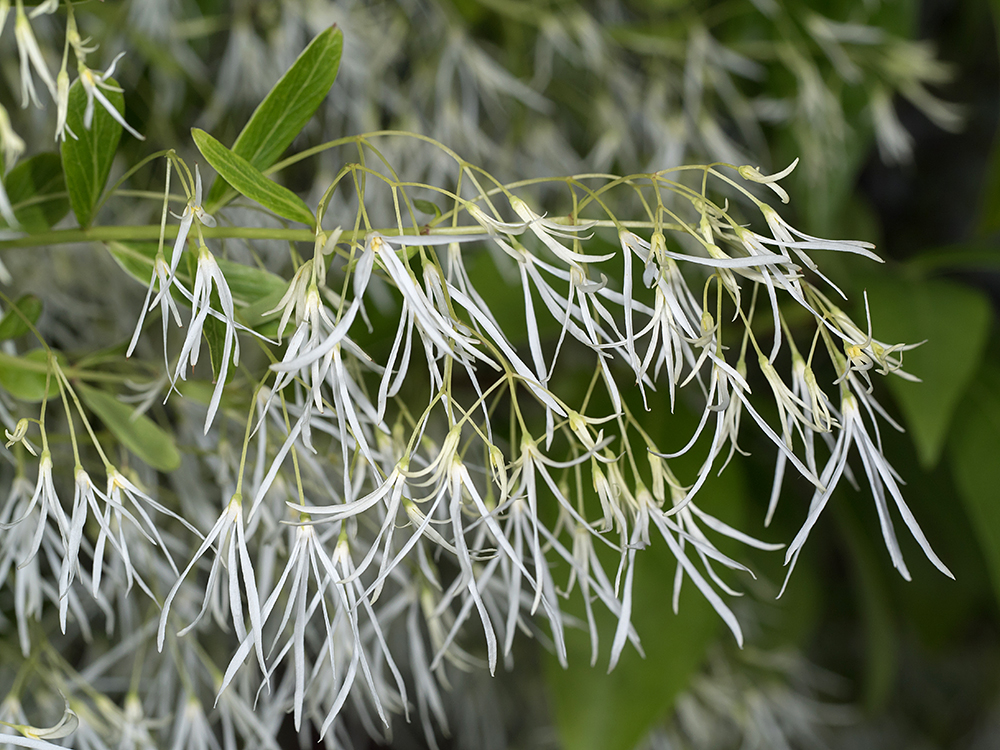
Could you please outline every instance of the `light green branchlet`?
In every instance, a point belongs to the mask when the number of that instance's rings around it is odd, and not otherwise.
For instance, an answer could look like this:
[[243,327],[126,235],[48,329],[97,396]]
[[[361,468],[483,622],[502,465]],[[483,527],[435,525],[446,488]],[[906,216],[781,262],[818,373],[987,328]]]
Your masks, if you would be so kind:
[[[461,670],[511,668],[518,631],[536,633],[565,666],[569,628],[586,629],[594,665],[606,655],[608,671],[647,637],[634,626],[636,561],[649,546],[662,546],[677,564],[664,590],[677,612],[684,583],[704,597],[741,647],[745,636],[735,599],[752,573],[730,542],[784,555],[789,573],[857,453],[893,566],[909,579],[891,517],[898,515],[931,563],[951,577],[902,497],[899,477],[882,453],[878,423],[897,427],[873,396],[872,373],[902,375],[902,346],[876,340],[870,313],[864,330],[827,297],[822,255],[833,251],[878,260],[868,242],[816,238],[794,228],[760,193],[793,200],[780,183],[799,162],[777,173],[721,162],[615,176],[602,173],[505,183],[431,138],[389,130],[312,148],[316,160],[340,158],[345,142],[355,147],[300,212],[290,212],[276,161],[298,130],[263,161],[274,135],[250,123],[235,144],[204,153],[229,185],[255,185],[237,202],[204,183],[199,162],[169,150],[137,165],[106,199],[109,207],[133,199],[159,210],[159,225],[19,228],[6,193],[0,190],[1,251],[10,258],[33,244],[93,240],[73,261],[107,251],[122,271],[106,283],[111,298],[129,300],[102,350],[61,353],[48,337],[44,321],[1,298],[23,328],[2,351],[17,386],[0,390],[11,477],[0,511],[0,578],[10,590],[23,675],[46,673],[42,692],[69,694],[62,723],[47,731],[32,727],[17,713],[30,676],[18,676],[5,707],[13,745],[42,749],[75,731],[81,743],[144,743],[156,729],[171,747],[273,746],[286,711],[296,729],[337,743],[348,715],[383,740],[399,720],[418,722],[429,743],[448,729],[448,677]],[[53,80],[21,0],[14,19],[24,103],[40,104],[33,77],[51,90],[57,139],[80,142],[98,123],[143,137],[102,93],[121,54],[102,75],[83,64],[96,49],[80,37],[69,1],[63,67]],[[759,539],[706,510],[711,478],[755,442],[774,452],[774,480],[764,525],[774,516],[788,472],[801,475],[811,496],[794,539]],[[856,75],[841,46],[882,41],[817,17],[811,28],[847,77]],[[100,622],[110,637],[104,652],[70,664],[54,646],[48,623],[89,640]],[[436,168],[434,181],[411,180],[385,156],[402,150]],[[82,114],[69,111],[68,49],[73,49],[86,99]],[[130,191],[129,177],[165,170],[164,192]],[[4,153],[20,157],[5,109],[0,108]],[[76,163],[63,163],[67,192],[74,196]],[[339,34],[329,30],[315,41],[338,51]],[[69,116],[80,115],[87,134],[68,130]],[[615,623],[611,632],[598,627],[604,609]],[[179,175],[184,195],[171,194],[171,174]],[[695,406],[690,429],[678,414]],[[247,227],[248,205],[263,219]],[[274,241],[288,242],[275,263]]]

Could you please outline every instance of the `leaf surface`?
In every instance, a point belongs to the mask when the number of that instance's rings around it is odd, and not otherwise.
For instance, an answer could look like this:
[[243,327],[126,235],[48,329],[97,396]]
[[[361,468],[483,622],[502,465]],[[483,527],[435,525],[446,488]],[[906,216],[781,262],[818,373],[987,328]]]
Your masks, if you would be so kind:
[[166,472],[176,469],[180,464],[180,455],[172,436],[157,425],[154,421],[144,414],[136,415],[134,407],[119,401],[113,394],[79,383],[76,388],[83,402],[98,417],[121,444],[154,469]]
[[[257,108],[235,141],[231,151],[262,171],[271,166],[288,147],[316,111],[328,93],[336,78],[342,54],[343,38],[339,28],[332,26],[315,37]],[[211,213],[232,199],[236,193],[223,178],[212,185],[205,202],[206,210]]]
[[996,593],[997,604],[1000,605],[1000,459],[1000,368],[986,365],[971,387],[960,412],[960,418],[949,443],[949,459],[956,485],[982,549]]
[[940,458],[954,413],[983,356],[988,335],[991,312],[989,301],[980,292],[950,281],[935,279],[899,279],[873,278],[867,283],[875,337],[887,343],[915,343],[925,339],[927,343],[903,355],[904,369],[924,381],[916,383],[891,375],[886,378],[916,444],[921,464],[927,468],[933,467]]
[[202,155],[219,174],[240,193],[282,217],[314,227],[315,219],[310,209],[296,194],[266,177],[261,171],[250,162],[224,146],[205,131],[194,128],[191,133],[195,143]]
[[[95,102],[93,118],[90,129],[84,127],[84,116],[87,103],[86,91],[79,79],[70,86],[67,119],[67,124],[77,138],[67,137],[61,145],[63,171],[70,204],[81,227],[89,227],[93,219],[93,213],[107,182],[123,128],[100,104]],[[114,90],[103,90],[104,95],[119,112],[124,114],[124,98],[122,93]],[[110,77],[106,82],[113,87],[118,85]]]
[[0,341],[11,339],[26,333],[30,330],[24,319],[28,319],[32,325],[36,323],[42,311],[42,301],[34,295],[24,295],[14,302],[15,309],[9,309],[0,321]]
[[[52,152],[38,154],[21,162],[10,171],[3,181],[16,218],[22,229],[32,233],[46,232],[69,212],[69,203],[66,193],[66,187],[60,155]],[[0,228],[8,226],[0,217]]]

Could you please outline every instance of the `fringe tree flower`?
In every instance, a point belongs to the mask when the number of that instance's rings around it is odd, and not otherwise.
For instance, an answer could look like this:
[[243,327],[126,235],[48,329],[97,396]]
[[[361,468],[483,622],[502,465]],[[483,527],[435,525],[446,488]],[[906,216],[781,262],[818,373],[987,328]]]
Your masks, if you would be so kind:
[[[213,255],[205,245],[201,244],[198,251],[198,266],[191,297],[192,305],[192,316],[173,377],[175,382],[178,378],[185,380],[187,366],[193,368],[197,363],[201,346],[201,337],[204,325],[209,315],[218,316],[225,324],[225,330],[222,355],[220,359],[216,383],[209,405],[204,427],[206,435],[214,419],[226,382],[230,358],[235,366],[239,366],[239,343],[236,326],[233,298],[227,282]],[[213,286],[218,296],[222,310],[221,315],[212,308],[212,296]],[[166,295],[169,288],[161,286],[160,295]]]
[[107,83],[107,79],[111,77],[118,62],[126,53],[122,52],[115,57],[104,73],[97,73],[86,66],[81,62],[78,67],[79,78],[87,97],[87,101],[83,119],[84,127],[89,130],[93,120],[95,99],[111,116],[118,123],[137,140],[144,141],[145,137],[129,125],[124,117],[102,92],[104,90],[123,93],[123,89]]
[[[92,593],[96,600],[99,595],[104,566],[104,552],[109,541],[119,554],[125,570],[127,583],[126,592],[130,589],[134,580],[153,600],[157,599],[133,565],[128,542],[126,520],[150,543],[160,547],[166,557],[172,571],[175,575],[177,570],[158,525],[152,519],[143,505],[147,505],[158,512],[178,520],[189,529],[195,531],[183,518],[156,501],[134,484],[113,466],[107,465],[106,469],[107,475],[107,488],[101,499],[106,501],[102,515],[94,505],[95,515],[99,520],[99,532],[93,555]],[[94,496],[85,484],[80,489],[82,495],[87,495],[87,504],[91,504]],[[127,500],[135,511],[130,511],[125,504]]]
[[789,569],[786,584],[801,549],[847,468],[847,461],[852,445],[857,449],[874,498],[884,541],[894,566],[905,580],[910,580],[911,576],[902,557],[889,511],[886,494],[893,500],[907,527],[930,562],[949,578],[955,577],[934,552],[915,518],[903,498],[898,485],[898,475],[883,455],[879,438],[872,439],[864,422],[859,401],[874,426],[876,411],[888,419],[883,409],[860,387],[852,374],[848,379],[850,390],[842,384],[840,416],[843,427],[837,437],[829,458],[820,476],[824,489],[817,489],[812,498],[807,518],[789,546],[785,559]]
[[44,57],[39,47],[27,15],[24,9],[23,0],[16,0],[15,34],[20,60],[20,68],[22,107],[27,107],[29,102],[33,103],[36,107],[41,108],[41,103],[36,92],[31,70],[33,68],[48,90],[54,101],[57,99],[57,88],[45,61]]
[[[39,462],[37,480],[35,490],[23,511],[17,519],[0,525],[1,529],[10,529],[19,525],[27,519],[35,508],[39,508],[39,518],[22,557],[19,562],[22,567],[34,558],[39,548],[46,525],[47,518],[51,514],[57,525],[63,538],[68,538],[69,524],[55,489],[52,473],[53,465],[50,452],[46,449],[42,451]],[[13,501],[8,498],[8,504]]]
[[[195,164],[194,192],[180,217],[181,221],[168,266],[161,252],[157,252],[145,300],[126,355],[130,357],[134,350],[141,332],[146,313],[158,304],[160,305],[163,328],[165,362],[169,365],[167,361],[167,338],[168,312],[172,314],[177,325],[181,326],[180,316],[170,292],[174,284],[189,300],[192,296],[176,280],[176,272],[189,233],[196,220],[202,225],[214,227],[216,223],[214,218],[205,212],[202,206],[202,185],[199,167]],[[168,160],[165,193],[169,194],[171,164]],[[155,282],[159,285],[157,296],[150,302]],[[166,223],[166,208],[164,208],[163,223]]]
[[228,580],[228,594],[232,625],[237,635],[242,641],[247,635],[243,611],[243,598],[240,593],[240,583],[242,579],[247,596],[246,604],[251,626],[249,631],[261,671],[268,675],[263,652],[262,613],[254,570],[248,551],[241,496],[238,492],[230,500],[223,512],[169,592],[163,603],[157,634],[157,648],[162,651],[171,604],[175,598],[188,575],[213,544],[218,546],[210,571],[201,609],[193,620],[177,634],[181,636],[193,629],[205,614],[219,578],[220,567],[224,567]]

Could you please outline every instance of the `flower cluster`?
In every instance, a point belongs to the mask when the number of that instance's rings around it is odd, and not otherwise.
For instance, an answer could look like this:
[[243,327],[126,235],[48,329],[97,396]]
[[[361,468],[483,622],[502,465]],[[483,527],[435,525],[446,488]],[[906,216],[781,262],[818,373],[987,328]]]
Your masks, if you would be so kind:
[[[31,622],[42,614],[46,595],[58,609],[62,627],[88,627],[86,596],[112,621],[137,618],[155,628],[155,646],[196,662],[220,706],[269,694],[268,704],[291,709],[297,730],[310,720],[322,735],[337,732],[348,704],[375,736],[389,737],[392,715],[415,713],[430,742],[448,723],[439,706],[449,670],[510,663],[517,630],[541,637],[564,663],[566,627],[588,629],[593,663],[601,657],[598,606],[618,621],[607,652],[609,669],[642,640],[632,624],[635,560],[649,545],[663,545],[675,559],[674,607],[686,580],[702,594],[742,644],[744,631],[731,605],[750,569],[717,545],[722,536],[767,551],[784,547],[737,530],[712,512],[708,480],[751,441],[769,443],[776,457],[770,521],[789,467],[813,487],[801,529],[786,550],[789,572],[856,453],[866,473],[892,563],[908,578],[893,526],[888,498],[930,560],[949,576],[900,494],[898,477],[881,453],[877,419],[896,426],[871,395],[870,372],[901,374],[900,348],[875,341],[830,300],[813,254],[826,250],[875,257],[866,242],[824,240],[798,232],[750,189],[762,182],[783,196],[776,180],[750,168],[698,167],[702,190],[688,188],[683,172],[636,175],[594,186],[586,178],[567,181],[575,210],[568,216],[547,218],[504,186],[486,191],[464,166],[469,193],[452,197],[451,219],[472,219],[458,230],[316,231],[313,257],[301,262],[281,297],[253,331],[203,233],[215,221],[202,208],[201,177],[178,162],[191,190],[169,263],[160,248],[130,352],[142,345],[146,309],[181,324],[174,297],[189,302],[192,314],[178,355],[164,342],[167,374],[176,387],[196,366],[206,320],[218,320],[222,355],[202,407],[187,397],[178,402],[181,429],[214,449],[207,466],[221,495],[178,479],[179,508],[154,497],[105,459],[107,490],[95,487],[78,453],[74,497],[68,513],[56,487],[44,413],[37,483],[18,478],[3,508],[3,570],[15,569],[16,611],[23,653],[32,652]],[[245,329],[271,353],[248,402],[225,383]],[[69,423],[82,419],[100,457],[105,455],[69,380],[54,357],[50,379],[63,395]],[[234,649],[220,662],[198,650],[192,634],[214,626],[233,633]],[[690,435],[651,429],[643,409],[659,420],[694,403],[700,415]],[[198,690],[182,694],[177,733],[207,732]],[[651,208],[641,220],[625,220],[606,209],[611,191],[630,191]],[[766,230],[749,230],[714,193],[716,186],[733,192]],[[157,606],[148,614],[112,602],[136,583]],[[582,391],[558,376],[570,358],[575,371],[592,367],[590,385]],[[521,289],[513,295],[482,284],[484,268]],[[229,432],[244,413],[242,448],[226,450]],[[809,315],[811,328],[789,324],[789,306]],[[27,421],[8,434],[27,449]],[[45,585],[44,564],[59,572],[58,589]],[[565,599],[576,590],[582,601],[582,621]],[[281,337],[294,319],[294,330],[280,350],[266,335]],[[375,335],[372,317],[389,318],[383,339]],[[813,338],[805,358],[795,341]]]
[[[108,242],[111,256],[146,288],[129,341],[71,361],[4,295],[5,312],[42,345],[35,356],[6,341],[2,355],[22,369],[11,399],[0,389],[9,465],[0,467],[0,579],[11,616],[15,680],[0,710],[13,745],[42,748],[71,733],[80,747],[152,747],[155,734],[173,747],[274,747],[286,712],[304,739],[312,730],[331,747],[347,743],[355,725],[378,741],[391,741],[395,716],[417,724],[431,747],[451,730],[446,697],[468,671],[512,667],[517,633],[536,638],[566,666],[568,630],[586,630],[592,662],[613,670],[630,648],[642,653],[635,582],[643,550],[660,546],[674,563],[669,595],[676,613],[685,584],[705,599],[742,647],[745,625],[735,604],[753,573],[734,549],[783,550],[788,577],[843,480],[866,478],[890,561],[908,579],[894,519],[899,517],[928,559],[950,577],[903,498],[900,478],[883,454],[879,424],[900,429],[874,397],[873,374],[911,377],[901,367],[906,346],[876,340],[870,313],[862,327],[833,301],[841,292],[822,270],[824,252],[878,260],[870,243],[814,237],[794,228],[761,194],[790,202],[781,183],[799,163],[771,175],[754,166],[717,163],[615,177],[599,174],[507,184],[424,137],[384,131],[316,148],[327,159],[346,142],[360,154],[328,180],[312,229],[272,232],[291,241],[277,262],[268,235],[235,232],[241,216],[203,186],[201,168],[168,151],[157,244]],[[141,139],[115,104],[114,59],[103,74],[85,64],[97,48],[80,33],[69,1],[61,68],[54,78],[31,23],[61,7],[50,0],[28,10],[17,0],[14,21],[24,107],[48,95],[56,106],[56,141],[80,140],[69,106],[74,85],[88,130],[99,105],[124,129]],[[781,497],[802,526],[790,541],[741,530],[716,507],[712,477],[749,450],[774,457],[772,491],[762,526],[770,526]],[[736,155],[714,119],[700,115],[711,79],[734,112],[746,103],[738,90],[708,75],[713,56],[750,78],[759,68],[698,27],[687,41],[683,108],[697,135],[680,147]],[[802,28],[847,81],[859,80],[852,48],[883,45],[921,64],[891,83],[945,122],[953,113],[922,88],[945,70],[906,46],[811,13]],[[441,128],[467,124],[499,92],[541,112],[550,104],[540,93],[502,73],[470,40],[452,34],[437,65],[446,82],[459,61],[489,95],[442,118]],[[541,30],[538,55],[574,57],[587,46],[614,72],[622,61],[582,10],[567,39],[550,23]],[[814,123],[833,107],[815,88],[816,66],[787,43],[775,55],[801,76],[795,107]],[[869,105],[884,148],[897,158],[904,153],[884,87]],[[425,184],[402,182],[386,155],[399,152],[439,179]],[[0,106],[0,143],[8,167],[25,149]],[[38,708],[64,717],[49,730],[29,725],[20,700],[31,693]],[[223,66],[233,76],[255,33],[242,25]],[[73,662],[51,644],[57,633],[85,644],[85,658]],[[0,187],[0,213],[11,234],[20,231],[14,206]],[[607,165],[623,146],[596,144],[590,162]],[[664,99],[638,119],[660,122]],[[135,2],[132,11],[158,17],[150,2]],[[179,178],[184,195],[171,194],[171,176]],[[69,84],[71,50],[79,78]],[[10,5],[0,0],[0,31]]]

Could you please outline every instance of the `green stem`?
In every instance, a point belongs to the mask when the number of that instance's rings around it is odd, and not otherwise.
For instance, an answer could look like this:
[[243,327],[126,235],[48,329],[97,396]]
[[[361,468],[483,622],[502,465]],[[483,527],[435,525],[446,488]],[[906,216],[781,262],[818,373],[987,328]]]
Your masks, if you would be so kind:
[[[27,235],[19,238],[0,240],[0,251],[12,249],[88,242],[131,241],[159,240],[161,227],[157,225],[104,226],[81,229],[56,230]],[[226,238],[297,241],[314,243],[315,231],[307,229],[241,227],[202,227],[204,238]],[[434,235],[473,233],[485,233],[481,226],[477,225],[435,228]],[[377,230],[385,236],[418,235],[423,227],[408,227],[401,231],[395,227]],[[342,236],[345,241],[361,239],[368,231],[361,230],[357,232],[344,232]],[[165,228],[164,238],[175,239],[179,226],[171,225]]]
[[[93,371],[71,367],[64,367],[63,371],[67,378],[96,382],[120,383],[135,379],[135,375],[113,373]],[[46,361],[36,361],[0,352],[0,366],[8,368],[30,371],[40,373],[48,372],[49,366]]]

